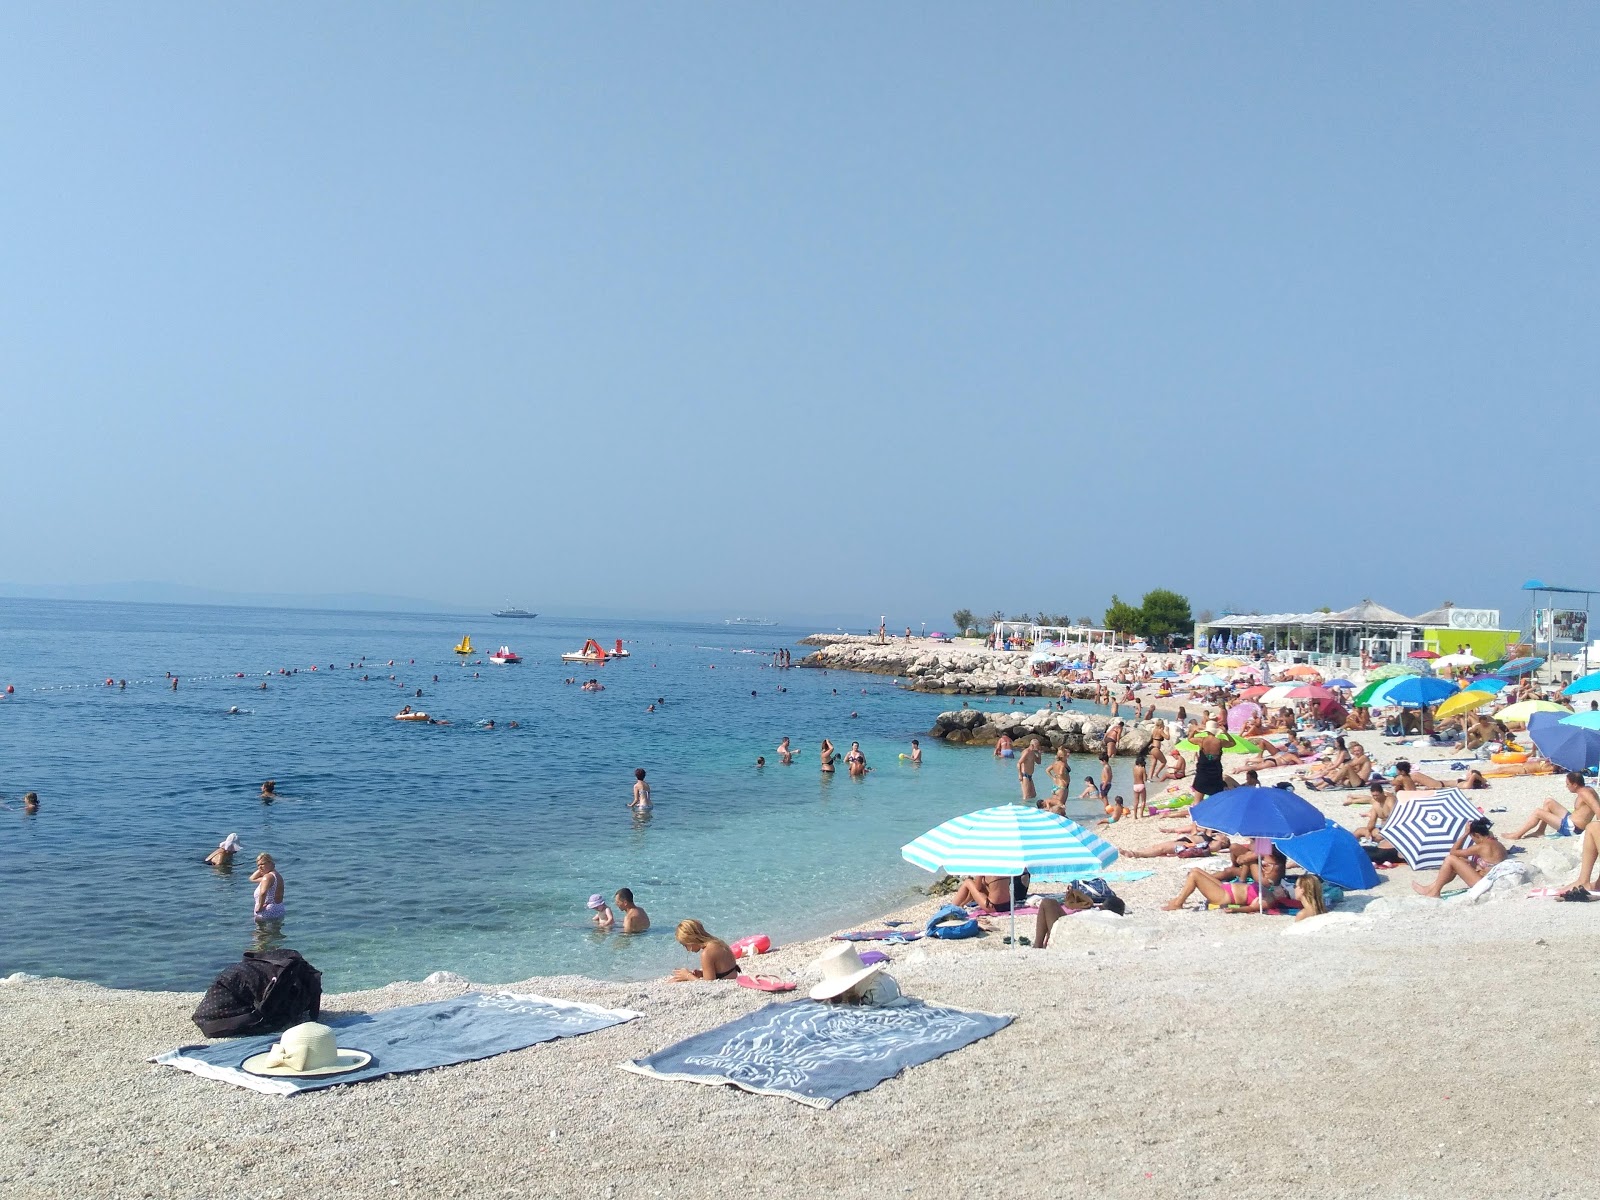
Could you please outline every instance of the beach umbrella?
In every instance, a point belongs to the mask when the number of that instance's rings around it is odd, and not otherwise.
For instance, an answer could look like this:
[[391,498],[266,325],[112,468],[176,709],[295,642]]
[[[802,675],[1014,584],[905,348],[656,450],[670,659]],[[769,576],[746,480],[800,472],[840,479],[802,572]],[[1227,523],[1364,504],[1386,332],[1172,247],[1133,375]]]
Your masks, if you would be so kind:
[[[1235,736],[1233,746],[1223,746],[1223,753],[1237,753],[1244,754],[1260,752],[1260,745],[1248,739]],[[1199,752],[1200,748],[1192,740],[1186,739],[1177,743],[1176,749],[1193,754]]]
[[1432,650],[1424,649],[1410,652],[1407,656],[1409,659],[1422,660],[1430,660],[1437,659],[1441,657],[1439,653]]
[[1394,683],[1403,678],[1412,678],[1412,676],[1391,676],[1367,684],[1351,700],[1352,707],[1377,707],[1384,703],[1383,696]]
[[1367,678],[1369,682],[1383,680],[1399,676],[1419,673],[1416,667],[1398,663],[1385,663],[1367,672]]
[[1240,693],[1241,698],[1247,700],[1253,700],[1258,699],[1272,690],[1270,687],[1263,685],[1256,685],[1246,689]]
[[1285,698],[1295,700],[1336,700],[1334,693],[1325,687],[1314,685],[1303,685],[1291,689]]
[[1315,678],[1319,680],[1322,678],[1322,672],[1317,669],[1306,664],[1296,664],[1279,673],[1286,678]]
[[1586,725],[1571,723],[1579,717],[1563,717],[1548,712],[1531,714],[1528,724],[1528,734],[1541,756],[1566,770],[1581,772],[1600,765],[1600,731]]
[[[954,817],[902,847],[902,858],[928,871],[943,870],[953,875],[994,875],[1015,877],[1027,872],[1066,878],[1086,878],[1101,874],[1118,856],[1117,848],[1069,819],[1027,805],[1009,804]],[[1015,916],[1012,912],[1012,944],[1015,948]]]
[[1351,681],[1341,677],[1326,682],[1323,686],[1334,689],[1354,690],[1357,685]]
[[1245,665],[1243,661],[1229,657],[1226,657],[1213,660],[1207,665],[1214,669],[1234,669],[1242,667]]
[[1437,718],[1444,718],[1477,709],[1494,699],[1494,692],[1469,689],[1457,693],[1442,702],[1436,712]]
[[1483,660],[1469,653],[1456,653],[1441,657],[1434,661],[1434,668],[1446,667],[1455,668],[1481,665]]
[[1498,668],[1500,672],[1514,677],[1530,673],[1545,663],[1545,659],[1541,657],[1523,657],[1506,662]]
[[1163,670],[1153,673],[1152,678],[1159,679],[1172,679],[1181,677],[1178,672],[1167,670]]
[[1600,690],[1600,672],[1596,672],[1578,678],[1564,688],[1562,695],[1577,695]]
[[1363,889],[1377,886],[1380,878],[1368,855],[1354,834],[1332,820],[1327,820],[1322,829],[1273,841],[1280,851],[1304,869],[1326,881],[1347,889]]
[[1459,689],[1453,682],[1429,676],[1412,676],[1394,680],[1391,685],[1381,691],[1382,704],[1411,708],[1424,708],[1440,702],[1457,694]]
[[1530,716],[1535,713],[1542,712],[1558,713],[1564,716],[1570,715],[1572,711],[1550,701],[1538,700],[1529,700],[1513,704],[1493,715],[1508,725],[1526,725]]
[[1584,712],[1576,713],[1570,716],[1559,718],[1560,722],[1565,725],[1591,729],[1600,729],[1600,711],[1590,710]]
[[1253,718],[1257,718],[1263,713],[1259,705],[1246,701],[1232,705],[1227,711],[1227,725],[1230,733],[1236,733]]
[[[1261,787],[1242,787],[1225,790],[1191,806],[1190,815],[1196,826],[1254,839],[1258,856],[1264,858],[1269,851],[1269,841],[1310,832],[1322,828],[1326,819],[1319,810],[1288,789]],[[1264,913],[1265,889],[1258,889],[1259,911]]]
[[1260,703],[1265,707],[1281,705],[1289,700],[1293,692],[1301,685],[1289,684],[1280,684],[1272,687],[1260,697]]
[[1207,673],[1193,675],[1189,681],[1193,686],[1202,687],[1226,687],[1227,681],[1213,674]]
[[1482,675],[1469,680],[1464,687],[1470,690],[1485,690],[1497,693],[1509,685],[1509,680],[1491,675]]
[[1392,843],[1414,870],[1437,868],[1469,822],[1478,819],[1482,814],[1459,788],[1447,788],[1436,791],[1412,791],[1400,793],[1390,817],[1383,827],[1383,836]]

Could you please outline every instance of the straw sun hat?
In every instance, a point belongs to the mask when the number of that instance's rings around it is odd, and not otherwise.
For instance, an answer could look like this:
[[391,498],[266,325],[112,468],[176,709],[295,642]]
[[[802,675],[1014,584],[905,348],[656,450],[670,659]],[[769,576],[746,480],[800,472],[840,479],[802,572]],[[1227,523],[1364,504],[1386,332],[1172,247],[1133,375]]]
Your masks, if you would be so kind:
[[314,1077],[331,1075],[360,1069],[372,1062],[372,1054],[362,1051],[337,1047],[334,1031],[325,1025],[313,1021],[290,1027],[280,1035],[280,1040],[265,1052],[248,1057],[241,1063],[241,1069],[252,1074],[266,1076]]
[[827,949],[818,961],[823,977],[821,982],[811,988],[809,994],[812,999],[825,1000],[839,996],[882,970],[883,964],[864,965],[853,945],[846,942]]

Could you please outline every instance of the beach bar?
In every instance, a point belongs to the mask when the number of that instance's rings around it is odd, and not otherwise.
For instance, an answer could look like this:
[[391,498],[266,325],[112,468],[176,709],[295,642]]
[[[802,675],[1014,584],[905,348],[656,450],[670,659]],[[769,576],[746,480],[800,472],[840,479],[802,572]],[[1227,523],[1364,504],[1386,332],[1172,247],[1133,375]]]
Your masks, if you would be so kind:
[[1195,625],[1195,646],[1216,651],[1263,650],[1302,656],[1308,661],[1365,656],[1374,661],[1397,661],[1417,651],[1429,650],[1444,655],[1462,648],[1488,662],[1499,658],[1520,636],[1518,631],[1499,628],[1500,610],[1459,607],[1448,601],[1425,613],[1411,617],[1368,599],[1338,612],[1227,614]]

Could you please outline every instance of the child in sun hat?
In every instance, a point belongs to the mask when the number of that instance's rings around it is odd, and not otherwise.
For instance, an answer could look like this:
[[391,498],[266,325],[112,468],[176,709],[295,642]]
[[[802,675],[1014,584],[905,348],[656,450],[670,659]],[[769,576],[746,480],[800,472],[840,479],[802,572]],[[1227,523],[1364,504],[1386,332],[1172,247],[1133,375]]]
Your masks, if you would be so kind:
[[615,921],[615,915],[602,895],[597,893],[590,896],[587,902],[587,907],[594,911],[593,922],[596,927],[602,929],[610,929]]

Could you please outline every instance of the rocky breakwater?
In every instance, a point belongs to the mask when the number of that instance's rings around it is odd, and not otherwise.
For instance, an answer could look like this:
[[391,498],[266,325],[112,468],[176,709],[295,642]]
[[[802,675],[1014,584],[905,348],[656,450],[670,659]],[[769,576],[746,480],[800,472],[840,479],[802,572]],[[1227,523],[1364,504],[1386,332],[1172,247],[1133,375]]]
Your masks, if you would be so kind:
[[[1034,677],[1025,653],[997,651],[975,644],[936,642],[929,639],[892,639],[880,645],[875,638],[843,635],[813,635],[802,642],[819,648],[798,662],[801,667],[865,672],[903,678],[911,690],[952,694],[1060,696],[1064,692],[1059,679]],[[1092,686],[1071,689],[1069,694],[1092,695]]]
[[[1045,709],[1032,712],[986,712],[974,709],[941,712],[928,734],[953,744],[993,745],[1004,734],[1020,747],[1028,738],[1037,737],[1052,751],[1064,746],[1070,753],[1098,754],[1104,749],[1106,732],[1114,718],[1098,714],[1082,714]],[[1149,747],[1153,722],[1124,722],[1124,732],[1117,746],[1117,756],[1133,756]]]

